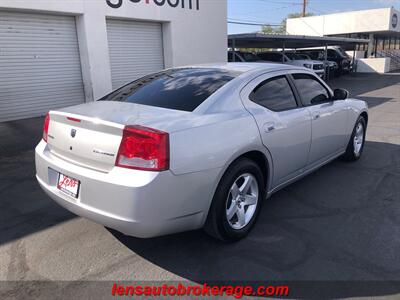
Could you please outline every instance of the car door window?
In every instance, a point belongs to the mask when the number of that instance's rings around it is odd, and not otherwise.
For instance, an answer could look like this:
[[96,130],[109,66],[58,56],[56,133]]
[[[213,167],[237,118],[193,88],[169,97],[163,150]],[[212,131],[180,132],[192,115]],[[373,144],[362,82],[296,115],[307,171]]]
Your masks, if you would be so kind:
[[264,107],[273,111],[280,111],[292,109],[297,108],[297,103],[294,96],[293,92],[285,76],[279,76],[267,80],[258,85],[251,93],[249,96],[250,100]]
[[331,98],[327,89],[313,76],[309,74],[292,74],[295,84],[300,95],[301,101],[304,106],[308,106],[320,103],[326,101]]

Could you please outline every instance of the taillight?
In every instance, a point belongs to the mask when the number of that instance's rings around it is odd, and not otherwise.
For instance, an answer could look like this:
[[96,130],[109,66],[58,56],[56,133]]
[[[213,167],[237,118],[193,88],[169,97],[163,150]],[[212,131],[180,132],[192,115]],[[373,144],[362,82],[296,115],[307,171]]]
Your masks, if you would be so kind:
[[43,139],[46,143],[48,139],[48,132],[50,121],[50,116],[48,112],[45,117],[43,129]]
[[158,130],[142,126],[135,125],[133,126],[126,126],[123,131],[123,135],[116,160],[116,166],[133,169],[155,171],[161,171],[169,169],[169,134]]
[[81,122],[81,120],[76,118],[71,117],[67,117],[68,120],[75,122]]

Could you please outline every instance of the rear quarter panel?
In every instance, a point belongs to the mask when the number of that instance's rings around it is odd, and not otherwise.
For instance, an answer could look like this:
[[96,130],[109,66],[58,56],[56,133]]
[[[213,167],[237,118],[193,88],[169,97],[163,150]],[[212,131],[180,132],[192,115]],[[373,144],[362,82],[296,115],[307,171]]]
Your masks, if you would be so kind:
[[[245,110],[220,115],[219,121],[209,124],[180,131],[174,132],[170,134],[170,168],[173,173],[178,175],[218,168],[226,169],[232,161],[242,154],[251,151],[257,150],[266,152],[266,150],[262,145],[258,128],[252,116]],[[210,116],[210,118],[215,118],[215,116]],[[207,118],[206,114],[203,118]]]

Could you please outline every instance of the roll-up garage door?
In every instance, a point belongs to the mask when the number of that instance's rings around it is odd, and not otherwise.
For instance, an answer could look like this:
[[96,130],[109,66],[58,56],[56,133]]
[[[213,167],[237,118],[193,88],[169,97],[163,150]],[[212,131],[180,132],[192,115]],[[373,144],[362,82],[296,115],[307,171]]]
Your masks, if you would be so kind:
[[112,83],[113,88],[119,87],[140,77],[160,70],[164,68],[162,33],[162,26],[158,23],[107,19],[107,28],[111,67]]
[[84,93],[75,18],[70,16],[64,16],[0,11],[0,122],[43,115],[49,110],[72,105],[84,102]]

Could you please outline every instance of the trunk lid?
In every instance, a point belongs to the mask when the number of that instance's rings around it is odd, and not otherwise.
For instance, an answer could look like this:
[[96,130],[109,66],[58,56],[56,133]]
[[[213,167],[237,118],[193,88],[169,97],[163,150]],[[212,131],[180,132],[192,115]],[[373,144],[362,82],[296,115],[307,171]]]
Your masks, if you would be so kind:
[[101,101],[66,108],[50,112],[50,122],[48,134],[48,145],[51,153],[69,162],[89,168],[104,172],[108,172],[114,167],[122,136],[125,125],[141,125],[168,132],[179,127],[173,120],[179,117],[190,115],[190,113],[186,112],[129,103]]

